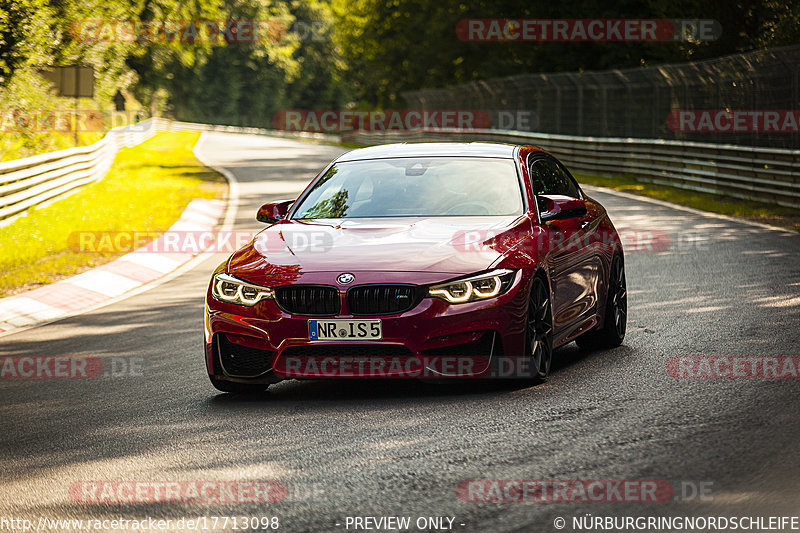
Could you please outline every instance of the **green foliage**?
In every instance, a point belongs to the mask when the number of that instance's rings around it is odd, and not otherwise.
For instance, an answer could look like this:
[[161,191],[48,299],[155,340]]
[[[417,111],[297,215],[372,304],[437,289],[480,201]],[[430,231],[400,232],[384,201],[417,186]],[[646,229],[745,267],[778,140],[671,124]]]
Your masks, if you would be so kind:
[[[800,43],[800,3],[777,0],[621,0],[611,3],[586,0],[571,2],[533,2],[525,0],[227,0],[0,0],[0,105],[14,108],[70,109],[72,100],[55,98],[47,84],[36,78],[35,65],[90,64],[96,69],[95,101],[81,101],[81,108],[111,109],[113,95],[120,89],[154,113],[164,113],[184,120],[271,127],[274,112],[287,109],[337,109],[347,107],[404,107],[399,95],[406,90],[436,87],[522,73],[612,69],[707,58],[763,47]],[[604,42],[578,43],[526,42],[468,42],[458,39],[455,25],[467,18],[714,18],[722,24],[722,38],[709,42]],[[131,20],[212,21],[265,21],[285,30],[262,40],[153,40],[85,39],[79,29],[89,21],[127,21]],[[18,146],[20,154],[62,146],[66,138],[3,133],[0,145],[6,159]]]
[[[153,113],[165,113],[184,120],[271,127],[273,113],[291,107],[344,106],[343,85],[337,77],[342,67],[329,45],[332,17],[328,4],[314,0],[195,0],[191,2],[171,0],[0,0],[0,103],[4,109],[37,110],[73,109],[75,101],[55,96],[51,87],[36,75],[34,66],[82,64],[94,65],[96,81],[94,101],[82,100],[79,108],[109,110],[117,90],[126,91]],[[273,27],[294,30],[265,35],[263,39],[228,42],[221,33],[217,39],[186,40],[157,38],[149,40],[118,39],[86,30],[94,24],[105,28],[128,21],[206,21],[224,29],[226,21],[259,21]],[[6,129],[0,135],[0,160],[71,146],[73,136]],[[306,34],[300,35],[293,26],[301,19]],[[100,135],[82,135],[81,143],[92,142]]]
[[226,4],[225,19],[269,21],[286,30],[284,34],[262,41],[232,43],[212,50],[202,65],[195,65],[190,68],[174,63],[169,67],[174,77],[169,85],[173,112],[180,119],[244,126],[272,127],[272,117],[278,111],[292,108],[339,108],[345,104],[347,92],[339,76],[343,66],[331,42],[332,14],[327,4],[313,1],[268,4],[262,1],[244,1]]
[[[165,65],[164,84],[171,96],[170,103],[175,116],[179,119],[222,123],[232,125],[263,126],[270,120],[271,114],[283,105],[286,83],[298,75],[298,64],[292,57],[299,44],[289,39],[272,38],[272,33],[264,33],[262,38],[232,42],[211,48],[202,60],[190,65],[174,60]],[[287,28],[294,20],[286,5],[258,1],[243,0],[226,2],[221,9],[221,20],[262,21],[277,28]]]
[[51,24],[53,20],[53,12],[46,0],[0,0],[0,88],[10,81],[11,76],[16,69],[37,62],[45,62],[53,47],[51,31]]
[[[0,161],[29,156],[44,152],[74,147],[74,135],[69,132],[56,132],[43,130],[34,124],[30,127],[14,127],[14,110],[34,110],[33,116],[42,117],[38,110],[72,109],[73,103],[55,96],[50,85],[30,68],[26,67],[18,70],[8,84],[0,92],[0,113],[2,117],[0,128],[14,131],[0,134]],[[90,144],[100,139],[103,134],[98,132],[87,132],[79,134],[80,144]]]
[[308,0],[303,2],[296,2],[291,6],[291,10],[296,19],[293,29],[296,37],[302,41],[292,56],[298,63],[298,75],[287,87],[287,100],[293,109],[338,109],[344,107],[354,96],[348,80],[343,76],[346,66],[334,41],[334,15],[330,3]]
[[[775,46],[800,42],[798,3],[772,0],[624,0],[612,3],[583,0],[572,2],[532,2],[525,0],[445,0],[434,2],[423,0],[333,0],[336,39],[347,67],[347,77],[362,100],[369,105],[396,107],[401,91],[445,86],[466,82],[529,72],[579,71],[631,67],[714,57],[766,46]],[[455,29],[459,20],[470,18],[630,18],[717,19],[724,29],[720,39],[708,42],[469,42],[458,40]]]

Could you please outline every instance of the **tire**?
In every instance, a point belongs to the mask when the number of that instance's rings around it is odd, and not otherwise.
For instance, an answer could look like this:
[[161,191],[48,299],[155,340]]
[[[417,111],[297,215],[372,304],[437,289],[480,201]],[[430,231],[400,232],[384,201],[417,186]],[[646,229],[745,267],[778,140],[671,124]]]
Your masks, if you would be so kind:
[[625,336],[627,320],[627,295],[624,262],[620,254],[614,254],[609,273],[608,288],[603,327],[589,331],[576,339],[578,346],[583,349],[590,350],[610,349],[621,345]]
[[534,380],[538,382],[546,381],[551,368],[553,353],[553,328],[552,309],[549,289],[547,283],[537,275],[532,282],[526,329],[525,348],[526,355],[530,357],[531,373]]
[[210,380],[212,384],[217,390],[228,393],[249,394],[256,394],[265,391],[268,385],[264,384],[252,384],[233,382],[216,378],[217,377],[210,376]]

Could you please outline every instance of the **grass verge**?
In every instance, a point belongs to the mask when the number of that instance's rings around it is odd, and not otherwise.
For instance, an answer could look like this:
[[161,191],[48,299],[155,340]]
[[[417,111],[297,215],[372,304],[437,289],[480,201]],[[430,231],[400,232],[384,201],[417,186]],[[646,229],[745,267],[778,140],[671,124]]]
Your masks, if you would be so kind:
[[576,173],[575,177],[581,184],[594,185],[657,199],[701,210],[768,224],[800,232],[800,210],[755,201],[743,200],[638,181],[634,178],[626,176],[613,176],[609,177]]
[[75,252],[70,249],[68,240],[71,233],[78,231],[164,231],[174,223],[192,199],[222,197],[226,190],[224,178],[195,159],[192,149],[201,134],[194,132],[170,132],[158,134],[140,145],[120,150],[111,169],[105,178],[45,207],[32,210],[0,229],[0,297],[11,295],[76,274],[110,261],[123,254]]
[[[25,136],[20,135],[4,134],[0,136],[0,161],[7,161],[24,158],[49,152],[62,150],[76,147],[74,134],[70,133],[48,132],[49,133],[33,134]],[[105,132],[87,132],[78,134],[78,146],[88,146],[104,138]]]

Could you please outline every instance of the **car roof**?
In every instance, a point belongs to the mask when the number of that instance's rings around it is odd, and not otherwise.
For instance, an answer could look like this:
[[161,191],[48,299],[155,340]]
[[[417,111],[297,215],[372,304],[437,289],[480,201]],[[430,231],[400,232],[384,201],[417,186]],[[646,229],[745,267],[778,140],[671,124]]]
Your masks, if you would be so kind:
[[344,154],[335,160],[339,162],[361,160],[406,157],[445,157],[449,156],[497,158],[513,159],[519,146],[511,144],[484,142],[456,143],[448,142],[433,142],[431,143],[401,143],[381,145],[353,150]]

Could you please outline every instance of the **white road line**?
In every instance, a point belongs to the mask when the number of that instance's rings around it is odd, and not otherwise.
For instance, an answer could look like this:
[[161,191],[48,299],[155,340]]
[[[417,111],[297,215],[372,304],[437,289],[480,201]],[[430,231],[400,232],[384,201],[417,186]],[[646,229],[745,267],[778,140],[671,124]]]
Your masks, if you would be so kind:
[[63,314],[63,310],[24,296],[17,296],[4,299],[0,305],[0,329],[9,329],[3,325],[8,324],[15,327],[26,326],[40,320],[46,320],[58,317]]
[[169,257],[169,254],[159,254],[142,251],[128,254],[119,260],[133,263],[159,272],[165,274],[175,269],[179,263],[178,261]]
[[778,231],[790,235],[798,235],[797,233],[787,229],[771,225],[715,213],[708,212],[656,199],[644,196],[618,191],[604,187],[588,185],[582,185],[581,187],[589,191],[596,191],[608,194],[649,203],[699,215],[704,217],[720,219],[774,231]]
[[[49,313],[46,304],[25,298],[40,307],[36,308],[30,303],[31,309],[38,309],[37,313],[42,316],[42,320],[32,324],[30,322],[18,328],[10,322],[5,322],[16,327],[8,331],[1,331],[7,328],[0,322],[0,338],[34,328],[50,324],[72,317],[84,314],[116,303],[150,290],[168,282],[193,269],[215,252],[202,252],[177,268],[152,281],[132,289],[124,293],[84,309],[66,314],[59,310],[58,316],[44,316]],[[200,154],[198,149],[204,142],[208,134],[204,132],[193,149],[193,154],[202,164],[223,175],[229,185],[229,189],[222,231],[230,231],[234,225],[239,201],[239,186],[235,175],[226,169],[209,164]],[[157,271],[166,266],[169,259],[166,254],[139,253],[133,252],[124,256],[124,260],[137,263]],[[22,295],[8,299],[23,299]],[[21,302],[27,306],[30,302]],[[173,266],[178,262],[172,261]]]
[[99,293],[112,298],[123,294],[133,289],[142,285],[142,283],[112,272],[95,269],[70,278],[64,282],[69,284]]

